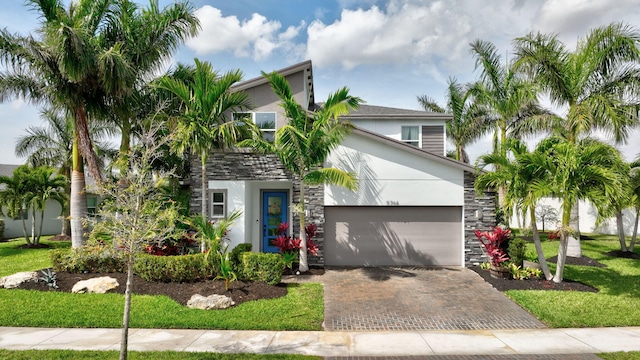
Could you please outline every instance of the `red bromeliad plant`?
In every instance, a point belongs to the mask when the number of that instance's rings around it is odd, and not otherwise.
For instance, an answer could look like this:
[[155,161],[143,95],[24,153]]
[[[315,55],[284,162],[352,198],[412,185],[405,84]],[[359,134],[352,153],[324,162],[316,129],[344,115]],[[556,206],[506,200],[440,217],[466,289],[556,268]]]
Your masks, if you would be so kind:
[[508,261],[509,259],[504,249],[504,245],[510,238],[511,234],[511,230],[498,226],[494,228],[493,227],[488,231],[482,232],[478,230],[474,231],[475,235],[485,248],[491,260],[491,265],[497,267],[502,266],[504,262]]
[[[293,236],[287,234],[289,227],[289,223],[281,223],[276,229],[277,237],[273,242],[273,246],[277,247],[284,259],[286,268],[292,269],[294,261],[295,263],[301,247],[301,239],[291,237]],[[307,253],[313,255],[317,255],[318,246],[312,239],[316,234],[317,227],[313,224],[310,224],[305,227],[305,231],[307,240]]]

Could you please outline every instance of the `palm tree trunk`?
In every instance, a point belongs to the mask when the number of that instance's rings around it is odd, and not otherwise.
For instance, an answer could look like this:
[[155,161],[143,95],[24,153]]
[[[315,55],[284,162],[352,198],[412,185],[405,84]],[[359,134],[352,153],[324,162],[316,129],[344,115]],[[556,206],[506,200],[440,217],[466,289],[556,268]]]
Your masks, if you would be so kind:
[[23,232],[27,246],[32,244],[30,237],[28,235],[27,231],[26,224],[23,214],[23,210],[20,210],[19,216],[20,214],[22,224]]
[[72,245],[73,248],[80,248],[85,244],[84,229],[82,222],[87,214],[87,205],[85,189],[85,179],[83,161],[82,157],[77,146],[77,139],[74,139],[73,150],[73,161],[71,183],[70,210],[70,218]]
[[130,319],[131,300],[133,275],[133,253],[130,252],[128,256],[127,267],[127,280],[125,294],[125,301],[123,319],[121,337],[120,355],[119,360],[126,360],[128,355],[128,334]]
[[553,276],[552,275],[549,268],[545,258],[541,244],[540,236],[537,227],[535,212],[535,207],[530,207],[531,225],[533,236],[534,243],[540,266],[546,280],[551,280]]
[[32,206],[32,213],[31,232],[31,237],[34,245],[37,245],[36,228],[36,208],[35,204],[33,205]]
[[38,231],[37,235],[37,239],[33,242],[38,245],[41,237],[44,219],[44,214],[45,208],[44,204],[41,209],[40,216],[40,222]]
[[580,240],[579,217],[579,201],[577,201],[571,209],[569,222],[566,224],[569,225],[575,230],[574,235],[568,235],[567,244],[567,256],[576,257],[582,257],[581,245]]
[[634,228],[629,248],[629,251],[633,252],[636,240],[637,239],[638,227],[640,219],[640,207],[636,207],[636,214]]
[[559,283],[563,281],[563,273],[567,255],[568,240],[569,234],[567,230],[570,222],[572,209],[563,209],[562,228],[560,235],[560,241],[557,259],[556,271],[552,281]]
[[[71,236],[70,219],[70,207],[71,191],[71,187],[69,183],[65,188],[66,197],[62,211],[62,229],[60,235],[64,235]],[[72,176],[69,172],[68,176]]]
[[622,211],[618,211],[616,214],[616,221],[618,236],[621,248],[621,251],[626,252],[628,251],[626,244],[625,234],[624,232],[623,215]]
[[299,272],[307,272],[309,269],[307,258],[307,242],[305,228],[305,206],[304,202],[305,198],[305,186],[304,182],[301,176],[300,183],[300,212],[299,216],[300,234],[301,244],[299,258]]

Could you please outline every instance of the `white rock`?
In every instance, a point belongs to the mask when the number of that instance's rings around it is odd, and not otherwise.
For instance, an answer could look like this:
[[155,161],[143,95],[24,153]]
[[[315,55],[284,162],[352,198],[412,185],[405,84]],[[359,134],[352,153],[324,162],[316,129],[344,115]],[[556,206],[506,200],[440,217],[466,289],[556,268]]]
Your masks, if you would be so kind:
[[72,291],[74,293],[98,293],[103,294],[110,290],[115,288],[119,285],[116,279],[106,276],[104,277],[98,277],[80,281],[73,286]]
[[216,309],[225,309],[236,304],[230,297],[222,295],[216,295],[216,294],[205,297],[199,294],[194,294],[191,298],[187,303],[187,307],[192,308],[207,310]]
[[14,288],[25,282],[30,281],[37,281],[37,276],[38,278],[37,272],[20,272],[15,274],[7,276],[0,278],[0,288]]

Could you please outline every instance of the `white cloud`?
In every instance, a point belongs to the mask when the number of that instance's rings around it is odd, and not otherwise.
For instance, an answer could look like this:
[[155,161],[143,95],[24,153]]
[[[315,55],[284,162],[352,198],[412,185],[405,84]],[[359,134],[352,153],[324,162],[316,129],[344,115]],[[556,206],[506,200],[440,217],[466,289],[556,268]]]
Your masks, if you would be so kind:
[[270,21],[264,16],[257,13],[252,14],[251,18],[241,20],[234,16],[223,16],[220,10],[209,5],[205,5],[194,12],[201,22],[202,30],[198,36],[188,41],[186,45],[198,54],[209,54],[227,51],[231,51],[237,57],[250,57],[256,60],[262,60],[267,58],[275,51],[281,48],[288,49],[295,48],[294,39],[306,25],[303,21],[298,27],[291,26],[282,32],[280,30],[282,26],[279,21]]
[[18,98],[10,102],[11,109],[15,110],[19,110],[22,109],[25,104],[25,100],[22,98]]

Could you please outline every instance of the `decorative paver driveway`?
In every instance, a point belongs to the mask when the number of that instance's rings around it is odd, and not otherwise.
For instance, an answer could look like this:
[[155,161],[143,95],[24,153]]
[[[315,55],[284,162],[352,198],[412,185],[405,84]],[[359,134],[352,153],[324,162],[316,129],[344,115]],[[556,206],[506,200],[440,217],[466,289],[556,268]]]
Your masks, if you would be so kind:
[[328,268],[323,276],[312,276],[308,281],[318,281],[324,284],[325,319],[324,326],[326,331],[419,330],[462,330],[546,328],[542,323],[483,280],[473,271],[463,268],[401,268],[378,267],[374,268]]

